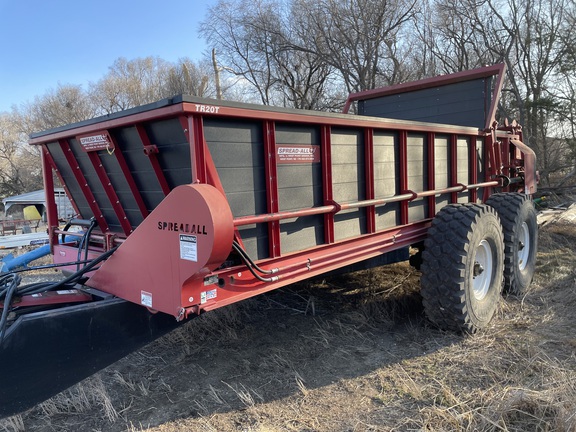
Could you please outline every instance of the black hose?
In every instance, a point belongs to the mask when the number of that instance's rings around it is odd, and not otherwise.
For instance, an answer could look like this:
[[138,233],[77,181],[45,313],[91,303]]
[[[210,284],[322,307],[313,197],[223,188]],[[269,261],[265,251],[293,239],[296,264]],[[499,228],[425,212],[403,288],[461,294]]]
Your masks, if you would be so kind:
[[79,261],[81,260],[81,256],[83,248],[84,242],[86,239],[86,234],[85,232],[78,244],[77,258],[76,271],[80,270],[80,268]]
[[60,288],[73,289],[75,285],[81,281],[85,274],[95,269],[95,267],[112,255],[118,247],[118,246],[105,252],[96,258],[88,262],[86,266],[69,276],[57,282],[40,282],[19,286],[21,279],[20,275],[13,272],[0,276],[0,300],[3,300],[3,310],[0,319],[0,345],[2,342],[5,334],[8,314],[12,299],[15,295],[20,296],[37,294],[57,290]]
[[264,273],[265,272],[268,274],[275,272],[273,271],[264,270],[260,268],[252,261],[248,255],[240,246],[235,240],[233,246],[234,250],[239,253],[240,257],[254,277],[263,282],[273,282],[279,280],[278,276],[274,276],[270,278],[265,278],[260,275],[256,273],[255,269]]
[[93,216],[90,220],[90,225],[86,233],[85,249],[85,253],[84,260],[88,260],[88,256],[90,237],[92,232],[97,225],[97,221]]
[[266,274],[270,274],[277,273],[277,269],[267,270],[260,268],[249,256],[247,252],[243,249],[242,248],[239,243],[234,240],[233,242],[233,246],[234,250],[240,254],[244,259],[244,261],[248,261],[252,267],[261,273]]
[[1,277],[0,282],[5,287],[0,294],[4,299],[4,303],[1,317],[0,318],[0,346],[2,343],[4,338],[6,327],[7,320],[9,313],[9,306],[12,300],[12,298],[22,278],[18,275],[12,274],[8,274]]
[[80,264],[83,248],[85,251],[84,260],[87,260],[91,233],[97,224],[96,218],[92,217],[89,222],[89,225],[80,242],[78,246],[77,261],[78,262],[77,266],[77,270],[80,270]]
[[[27,294],[35,294],[48,291],[52,291],[64,286],[70,287],[74,285],[87,273],[91,271],[101,262],[105,260],[114,253],[118,246],[102,254],[93,260],[87,265],[78,271],[60,281],[54,282],[47,282],[35,283],[19,287],[18,294],[23,291]],[[41,288],[45,287],[45,289]]]

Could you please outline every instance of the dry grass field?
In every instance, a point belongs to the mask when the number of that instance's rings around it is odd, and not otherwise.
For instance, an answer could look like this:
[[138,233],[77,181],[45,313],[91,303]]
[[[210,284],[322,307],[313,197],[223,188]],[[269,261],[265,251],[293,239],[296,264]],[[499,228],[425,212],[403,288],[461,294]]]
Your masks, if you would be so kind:
[[290,287],[207,314],[24,414],[0,421],[0,431],[137,431],[160,432],[191,431],[246,432],[323,431],[576,431],[576,222],[558,221],[541,228],[537,273],[529,291],[522,297],[506,297],[489,330],[468,337],[440,331],[427,324],[420,302],[418,272],[405,263]]

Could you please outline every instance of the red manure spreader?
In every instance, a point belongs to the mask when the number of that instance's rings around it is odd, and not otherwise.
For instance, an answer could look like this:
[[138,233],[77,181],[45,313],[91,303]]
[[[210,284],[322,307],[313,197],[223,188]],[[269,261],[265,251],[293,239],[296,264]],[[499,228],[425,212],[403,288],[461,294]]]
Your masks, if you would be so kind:
[[[523,142],[519,124],[496,121],[496,110],[505,73],[504,65],[498,65],[350,95],[343,114],[278,108],[185,96],[181,96],[32,135],[29,144],[41,146],[47,205],[48,232],[54,264],[62,265],[64,280],[23,285],[17,273],[3,274],[0,290],[0,417],[24,411],[201,314],[286,285],[329,272],[363,268],[407,260],[422,271],[421,293],[427,318],[439,328],[470,334],[489,325],[503,292],[520,293],[530,284],[534,273],[537,244],[536,214],[531,199],[537,184],[534,153]],[[59,222],[53,188],[63,185],[77,215],[63,224]],[[353,105],[357,114],[346,114]]]

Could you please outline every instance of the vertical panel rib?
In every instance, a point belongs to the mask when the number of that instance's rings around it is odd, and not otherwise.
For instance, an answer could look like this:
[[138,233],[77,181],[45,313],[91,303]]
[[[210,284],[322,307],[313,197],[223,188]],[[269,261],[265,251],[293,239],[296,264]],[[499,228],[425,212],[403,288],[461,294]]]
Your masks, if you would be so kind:
[[[324,205],[333,204],[333,198],[332,169],[331,154],[331,127],[326,125],[321,125],[321,152],[323,195]],[[325,243],[329,244],[335,242],[334,223],[334,216],[332,213],[324,214],[324,233]]]
[[[265,168],[266,182],[267,210],[271,214],[279,211],[278,178],[277,179],[276,146],[275,125],[274,121],[265,120],[263,125],[264,131],[263,135],[265,150],[264,155],[265,159],[264,164]],[[269,243],[270,257],[277,257],[281,255],[280,238],[280,225],[278,221],[273,221],[268,223]]]

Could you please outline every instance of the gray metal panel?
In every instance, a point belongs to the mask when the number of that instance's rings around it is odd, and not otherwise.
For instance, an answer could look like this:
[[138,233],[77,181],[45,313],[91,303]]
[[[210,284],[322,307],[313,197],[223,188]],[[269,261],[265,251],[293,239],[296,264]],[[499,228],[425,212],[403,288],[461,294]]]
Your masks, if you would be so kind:
[[[279,205],[280,211],[284,211],[300,209],[323,205],[322,188],[321,165],[320,163],[305,162],[303,163],[277,164],[278,183]],[[317,127],[309,126],[301,126],[290,124],[276,124],[276,143],[280,145],[286,144],[297,145],[319,145],[319,131]]]
[[477,180],[479,183],[485,181],[484,156],[484,141],[481,137],[476,140],[477,163]]
[[341,240],[357,236],[367,232],[366,217],[366,213],[364,209],[344,210],[334,215],[335,237],[336,240]]
[[[434,147],[435,185],[436,190],[446,188],[450,185],[450,160],[449,156],[450,142],[448,136],[441,136],[437,135],[435,138]],[[443,194],[436,197],[436,212],[438,212],[441,208],[450,203],[450,194]]]
[[76,139],[70,139],[69,144],[73,154],[83,174],[89,188],[94,196],[95,200],[107,223],[109,228],[113,232],[122,232],[123,230],[116,214],[100,180],[88,155],[81,147],[81,146]]
[[303,217],[281,221],[280,226],[281,250],[282,254],[301,250],[323,244],[324,240],[323,223],[324,219],[322,215],[311,216]]
[[[332,129],[331,140],[332,175],[334,201],[341,203],[354,202],[365,199],[365,163],[363,130],[336,129]],[[334,218],[335,235],[336,241],[360,235],[366,232],[366,218],[364,209],[339,212]]]
[[[407,138],[407,161],[408,183],[408,189],[417,192],[427,190],[428,186],[427,176],[428,176],[426,136],[418,134],[409,134]],[[412,222],[424,219],[428,216],[428,199],[417,199],[409,203],[408,216],[408,221]]]
[[146,123],[145,128],[150,140],[151,144],[157,146],[159,151],[157,156],[167,181],[171,190],[177,186],[192,183],[190,147],[178,118],[163,120]]
[[239,232],[245,249],[251,258],[256,259],[263,259],[269,257],[268,224],[256,224],[254,225],[250,225],[239,227]]
[[[459,137],[457,140],[457,182],[463,184],[469,184],[469,163],[470,159],[469,152],[469,138]],[[462,192],[458,194],[458,203],[464,203],[469,202],[469,192]]]
[[[288,211],[309,208],[323,205],[321,163],[306,162],[303,163],[278,164],[277,168],[279,211]],[[296,251],[323,244],[324,240],[323,216],[309,216],[290,220],[280,221],[280,228],[281,252],[286,253]],[[282,145],[320,145],[320,133],[317,126],[313,126],[277,123],[275,131],[276,143]]]
[[438,87],[397,94],[390,95],[359,101],[358,105],[360,114],[379,117],[406,120],[415,120],[436,123],[476,127],[483,128],[486,123],[486,117],[490,104],[491,94],[490,90],[491,78],[482,78]]
[[[486,176],[484,166],[484,140],[479,137],[476,141],[477,166],[477,183],[486,182]],[[478,201],[481,202],[484,188],[478,188]]]
[[100,158],[100,160],[106,172],[123,209],[132,227],[135,228],[144,220],[135,198],[130,189],[125,176],[121,169],[117,159],[113,154],[109,155],[107,151],[103,150],[97,152]]
[[256,122],[250,121],[230,120],[218,118],[206,118],[204,122],[204,135],[211,155],[217,170],[234,216],[237,217],[267,213],[265,181],[264,152],[261,125]]
[[[321,184],[312,184],[306,187],[306,191],[304,187],[294,186],[286,186],[279,189],[279,193],[280,211],[285,211],[308,208],[316,206],[322,205],[322,189]],[[287,184],[286,179],[290,179],[290,173],[283,168],[282,173],[278,173],[279,180],[283,180],[283,184]],[[293,177],[297,178],[300,170],[294,169]],[[321,183],[321,175],[315,173],[314,178],[319,180]],[[304,175],[299,179],[306,179]]]
[[[229,204],[235,217],[239,217],[267,213],[265,180],[264,151],[261,122],[249,120],[235,120],[215,117],[204,119],[204,134],[207,145],[217,170]],[[254,258],[261,259],[269,256],[268,239],[268,229],[266,224],[253,225],[239,228],[247,252]]]
[[142,142],[135,127],[128,127],[112,130],[111,132],[116,143],[121,150],[125,160],[145,204],[148,211],[152,211],[165,197],[157,177],[150,162],[150,158],[143,151],[144,147]]
[[277,123],[275,131],[276,143],[281,144],[292,144],[315,145],[320,145],[320,136],[318,126],[311,126],[288,123]]
[[[384,132],[375,132],[373,137],[374,181],[374,195],[375,199],[389,197],[399,193],[399,177],[398,140],[397,134]],[[400,206],[399,203],[391,203],[383,206],[379,206],[375,208],[376,218],[376,231],[396,226],[400,223],[399,210]]]
[[91,210],[85,197],[75,177],[72,169],[67,162],[62,150],[58,142],[48,143],[48,149],[61,176],[71,196],[70,198],[73,200],[80,213],[80,218],[89,219],[95,216]]

